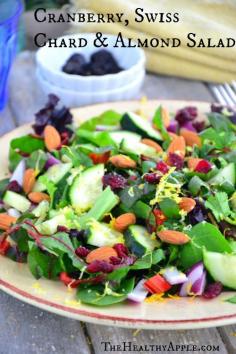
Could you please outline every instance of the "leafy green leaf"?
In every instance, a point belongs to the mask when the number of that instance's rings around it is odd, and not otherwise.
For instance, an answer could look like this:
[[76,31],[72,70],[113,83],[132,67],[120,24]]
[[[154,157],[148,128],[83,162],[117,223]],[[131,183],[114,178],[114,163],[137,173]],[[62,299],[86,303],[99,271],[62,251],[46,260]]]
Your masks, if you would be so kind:
[[69,158],[72,163],[74,167],[84,166],[86,167],[90,167],[94,164],[93,163],[89,156],[82,152],[78,146],[74,146],[70,147],[66,146],[61,149],[61,152],[62,156],[65,156]]
[[118,268],[113,271],[108,275],[107,279],[110,280],[114,281],[119,282],[124,279],[127,275],[130,269],[128,266],[125,266]]
[[221,253],[231,253],[232,251],[231,246],[216,226],[206,222],[202,222],[192,227],[192,229],[187,233],[191,237],[191,241],[183,246],[180,252],[180,259],[182,266],[186,269],[190,267],[194,264],[202,260],[203,258],[202,251],[204,247],[208,251],[216,252]]
[[93,143],[94,144],[100,147],[109,146],[114,147],[112,146],[116,147],[116,144],[110,136],[109,133],[104,131],[100,132],[93,132],[85,130],[82,130],[80,127],[78,131],[77,129],[77,135],[80,139],[82,138]]
[[200,195],[198,194],[206,195],[208,192],[209,194],[210,189],[209,185],[205,182],[201,180],[202,179],[197,176],[193,176],[195,177],[192,177],[190,181],[189,180],[188,188],[192,195],[195,196]]
[[78,269],[82,269],[85,265],[84,261],[75,254],[75,251],[72,243],[68,234],[66,233],[58,233],[54,235],[49,237],[45,237],[41,238],[41,240],[42,244],[46,247],[49,252],[53,252],[53,254],[60,256],[65,253],[67,254],[72,261],[74,267]]
[[1,199],[4,193],[5,193],[6,187],[7,187],[9,183],[9,179],[7,178],[8,179],[4,179],[0,181],[0,197]]
[[45,152],[41,150],[36,150],[38,151],[35,151],[28,157],[27,162],[27,166],[28,168],[32,168],[38,172],[38,173],[42,171],[48,158]]
[[159,204],[160,208],[164,214],[167,218],[177,218],[180,216],[179,212],[180,210],[178,204],[173,200],[168,198],[164,198]]
[[91,305],[102,306],[106,306],[121,302],[125,300],[128,294],[133,290],[134,286],[134,278],[129,279],[125,279],[121,281],[119,289],[114,290],[109,287],[109,283],[106,283],[105,287],[101,285],[82,284],[78,287],[77,294],[77,299],[81,301],[82,303],[86,303]]
[[218,222],[222,220],[226,217],[230,215],[231,213],[230,206],[229,208],[228,195],[224,192],[218,192],[213,196],[214,195],[209,196],[205,204],[206,207],[210,209]]
[[221,130],[220,132],[210,127],[211,128],[209,128],[205,130],[200,134],[203,140],[204,144],[205,144],[206,141],[210,141],[214,146],[217,149],[222,149],[227,146],[230,146],[236,139],[234,132],[226,131]]
[[38,178],[38,180],[39,182],[45,185],[46,189],[46,190],[49,194],[50,198],[50,205],[52,206],[54,202],[54,195],[57,189],[56,185],[51,181],[49,179],[46,175],[43,175]]
[[54,256],[54,255],[43,252],[32,242],[30,240],[29,245],[29,252],[27,258],[27,262],[29,266],[29,268],[31,272],[36,279],[43,277],[51,279],[55,279],[60,273],[62,270],[59,258]]
[[157,129],[161,132],[161,134],[164,139],[165,140],[169,142],[170,141],[170,137],[165,127],[162,115],[163,114],[163,110],[162,106],[159,106],[155,113],[155,114],[153,118],[153,123]]
[[29,250],[29,241],[31,240],[29,236],[28,237],[27,227],[23,226],[21,226],[19,230],[16,231],[10,235],[11,239],[17,244],[19,250],[23,252],[28,252]]
[[225,300],[227,302],[234,304],[236,304],[236,296],[232,296],[234,297],[231,297]]
[[19,163],[23,158],[20,154],[10,147],[9,152],[9,169],[12,173],[13,172]]
[[119,125],[122,115],[112,110],[108,110],[101,114],[100,116],[92,118],[80,125],[80,129],[91,131],[94,131],[98,125],[116,126]]
[[218,132],[223,131],[232,131],[232,124],[230,120],[224,115],[217,113],[216,113],[213,112],[208,114],[208,119],[213,128]]
[[25,153],[29,153],[29,154],[37,150],[44,150],[45,146],[44,141],[31,135],[28,135],[17,138],[16,138],[11,141],[11,145],[10,145],[13,150],[18,149],[22,152]]

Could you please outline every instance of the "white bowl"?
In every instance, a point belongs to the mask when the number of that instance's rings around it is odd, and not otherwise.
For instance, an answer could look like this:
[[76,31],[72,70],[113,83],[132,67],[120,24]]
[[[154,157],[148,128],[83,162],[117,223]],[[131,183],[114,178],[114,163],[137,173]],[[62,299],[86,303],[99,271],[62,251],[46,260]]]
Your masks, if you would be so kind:
[[[88,42],[87,46],[83,48],[50,48],[48,44],[37,51],[36,59],[38,68],[41,76],[46,77],[48,82],[62,88],[84,92],[88,92],[96,90],[103,91],[119,88],[134,80],[140,72],[145,69],[145,55],[143,50],[139,48],[113,48],[117,37],[109,34],[102,35],[107,38],[108,47],[106,49],[110,51],[116,59],[119,64],[124,70],[119,73],[100,76],[89,76],[71,75],[67,74],[62,71],[63,66],[72,54],[79,53],[83,54],[88,61],[91,55],[91,54],[100,49],[94,46],[94,39],[96,38],[94,33],[82,33],[84,34],[70,35],[62,37],[56,40],[60,41],[63,38],[67,44],[70,38],[74,39],[84,37]],[[127,43],[127,39],[123,41]]]
[[69,107],[77,107],[85,105],[99,103],[124,100],[128,100],[136,98],[139,92],[144,81],[145,75],[145,70],[142,70],[136,78],[132,80],[129,84],[122,87],[111,90],[107,90],[103,91],[99,90],[94,90],[90,92],[81,92],[70,90],[65,89],[54,85],[47,81],[41,74],[39,70],[37,70],[36,75],[38,82],[45,94],[49,94],[52,93],[58,96],[63,104]]

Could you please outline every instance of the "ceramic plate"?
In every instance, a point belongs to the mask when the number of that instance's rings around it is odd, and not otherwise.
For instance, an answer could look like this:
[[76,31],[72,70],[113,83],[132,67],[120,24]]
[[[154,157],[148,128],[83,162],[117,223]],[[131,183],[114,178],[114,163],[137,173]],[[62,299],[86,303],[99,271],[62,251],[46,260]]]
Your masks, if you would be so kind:
[[[167,299],[161,302],[149,303],[143,303],[139,305],[123,304],[102,308],[83,305],[76,302],[74,290],[69,290],[62,284],[58,282],[41,279],[36,281],[30,273],[26,265],[18,264],[6,258],[0,256],[0,288],[9,294],[25,302],[51,312],[86,322],[91,322],[103,325],[110,325],[126,327],[149,329],[172,329],[170,330],[214,327],[236,323],[236,305],[223,301],[227,298],[233,295],[233,292],[222,293],[218,298],[210,301],[199,299],[186,298],[178,299]],[[123,112],[127,110],[133,110],[140,109],[140,103],[138,102],[119,102],[90,106],[72,110],[77,123],[103,112],[104,110],[111,109]],[[7,162],[8,148],[10,140],[23,134],[30,132],[30,126],[26,125],[19,128],[0,138],[1,164],[0,178],[7,176]],[[182,107],[188,104],[196,105],[202,113],[209,111],[209,104],[201,102],[163,101],[161,103],[172,111]],[[151,116],[156,108],[160,103],[160,101],[150,101],[144,104],[143,103],[141,108]]]

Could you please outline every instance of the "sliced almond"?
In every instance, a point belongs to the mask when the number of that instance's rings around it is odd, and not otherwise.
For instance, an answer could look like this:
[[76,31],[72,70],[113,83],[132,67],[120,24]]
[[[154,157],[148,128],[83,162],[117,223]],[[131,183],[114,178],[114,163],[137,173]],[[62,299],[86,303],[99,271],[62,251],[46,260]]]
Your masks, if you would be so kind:
[[136,168],[136,162],[129,157],[125,155],[119,154],[120,155],[115,155],[109,158],[109,162],[113,164],[115,167],[122,168]]
[[27,169],[24,174],[23,185],[23,189],[26,194],[30,193],[32,190],[35,183],[36,178],[36,174],[34,169]]
[[43,201],[46,200],[46,201],[50,201],[50,197],[45,193],[39,192],[32,192],[30,193],[29,193],[28,197],[30,201],[36,204],[38,204]]
[[183,197],[179,203],[179,206],[181,210],[183,210],[188,213],[193,210],[196,205],[196,201],[195,200],[191,198]]
[[4,213],[0,213],[0,229],[5,231],[9,229],[8,228],[13,224],[16,223],[17,219],[16,217],[9,216],[8,214]]
[[185,233],[173,230],[162,230],[157,233],[158,237],[164,242],[176,245],[181,245],[189,242],[190,240],[189,236],[186,234]]
[[117,257],[117,253],[116,250],[111,247],[107,246],[102,246],[104,247],[100,247],[92,251],[87,255],[86,260],[87,263],[91,263],[94,261],[98,260],[103,261],[101,260],[108,261],[110,260],[110,257]]
[[192,146],[197,145],[199,147],[201,147],[202,144],[201,139],[197,133],[195,132],[190,131],[186,129],[181,129],[180,131],[180,135],[184,138],[187,146],[189,146],[194,147]]
[[156,142],[151,139],[142,139],[141,142],[142,143],[148,146],[153,147],[156,151],[156,152],[160,153],[164,151],[163,150],[161,146]]
[[116,218],[114,223],[113,225],[116,230],[120,232],[122,232],[126,230],[129,226],[135,224],[136,222],[136,218],[135,214],[131,213],[125,213]]
[[44,141],[48,151],[52,151],[57,149],[60,147],[61,143],[61,138],[59,133],[53,126],[49,125],[47,125],[44,130]]

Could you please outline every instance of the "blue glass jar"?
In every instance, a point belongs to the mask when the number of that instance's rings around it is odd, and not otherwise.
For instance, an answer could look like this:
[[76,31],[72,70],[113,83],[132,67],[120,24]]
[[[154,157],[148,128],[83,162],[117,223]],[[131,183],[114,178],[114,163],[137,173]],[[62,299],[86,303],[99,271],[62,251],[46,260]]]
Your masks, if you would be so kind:
[[19,19],[23,9],[23,6],[21,0],[0,0],[0,111],[4,108],[6,104],[8,96],[7,84],[10,70],[16,51],[17,39],[18,25]]

